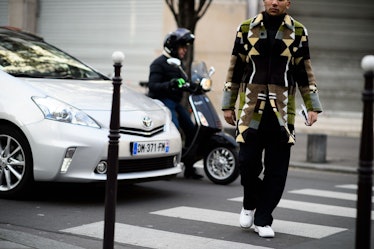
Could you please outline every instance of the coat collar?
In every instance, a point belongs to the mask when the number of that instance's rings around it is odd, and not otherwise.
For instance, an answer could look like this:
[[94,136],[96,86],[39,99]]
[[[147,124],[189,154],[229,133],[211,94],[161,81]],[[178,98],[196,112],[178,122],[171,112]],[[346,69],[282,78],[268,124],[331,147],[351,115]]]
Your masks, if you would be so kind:
[[[293,18],[290,15],[286,14],[283,20],[282,25],[287,28],[293,31],[295,31],[295,27]],[[263,13],[264,12],[260,13],[256,16],[255,16],[250,24],[250,29],[252,29],[257,26],[261,25],[261,26],[265,25],[263,23],[264,20]]]

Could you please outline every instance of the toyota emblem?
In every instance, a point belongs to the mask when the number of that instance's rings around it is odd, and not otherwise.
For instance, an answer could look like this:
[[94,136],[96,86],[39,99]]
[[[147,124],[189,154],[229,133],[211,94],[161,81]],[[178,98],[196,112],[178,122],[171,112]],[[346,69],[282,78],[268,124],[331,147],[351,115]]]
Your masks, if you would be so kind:
[[144,126],[147,128],[150,128],[152,126],[153,122],[150,117],[146,116],[142,119],[144,120],[142,121]]

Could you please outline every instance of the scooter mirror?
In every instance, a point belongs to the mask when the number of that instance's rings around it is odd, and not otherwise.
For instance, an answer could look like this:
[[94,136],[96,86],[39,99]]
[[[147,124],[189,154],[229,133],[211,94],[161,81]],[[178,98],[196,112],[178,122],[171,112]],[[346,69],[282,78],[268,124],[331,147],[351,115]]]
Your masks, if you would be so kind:
[[215,69],[212,65],[212,67],[210,67],[208,74],[210,78],[215,72]]
[[179,59],[175,58],[169,58],[168,60],[167,58],[167,63],[173,66],[177,67],[181,66],[181,61]]
[[183,75],[185,80],[189,79],[188,78],[188,76],[181,66],[181,61],[179,59],[175,58],[171,58],[167,59],[167,61],[168,64],[173,66],[179,69]]

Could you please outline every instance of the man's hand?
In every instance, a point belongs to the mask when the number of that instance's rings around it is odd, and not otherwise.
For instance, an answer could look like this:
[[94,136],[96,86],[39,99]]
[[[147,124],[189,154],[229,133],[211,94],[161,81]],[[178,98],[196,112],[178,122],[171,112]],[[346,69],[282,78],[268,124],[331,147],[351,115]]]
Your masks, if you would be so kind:
[[224,110],[224,118],[227,123],[231,125],[235,126],[236,121],[236,117],[235,112],[234,110]]
[[182,88],[186,83],[186,81],[182,78],[175,78],[170,81],[172,89],[173,88]]
[[313,111],[308,111],[308,118],[309,126],[311,126],[317,121],[318,117],[318,113]]

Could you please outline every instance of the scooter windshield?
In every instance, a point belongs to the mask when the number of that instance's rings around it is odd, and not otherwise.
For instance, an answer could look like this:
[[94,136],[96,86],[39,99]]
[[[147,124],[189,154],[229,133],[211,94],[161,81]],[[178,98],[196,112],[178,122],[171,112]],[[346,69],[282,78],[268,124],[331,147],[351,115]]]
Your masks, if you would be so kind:
[[199,85],[203,78],[209,78],[209,76],[207,68],[206,63],[202,61],[193,62],[193,63],[191,67],[191,76],[192,82]]

